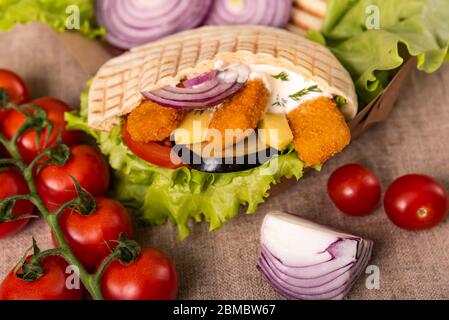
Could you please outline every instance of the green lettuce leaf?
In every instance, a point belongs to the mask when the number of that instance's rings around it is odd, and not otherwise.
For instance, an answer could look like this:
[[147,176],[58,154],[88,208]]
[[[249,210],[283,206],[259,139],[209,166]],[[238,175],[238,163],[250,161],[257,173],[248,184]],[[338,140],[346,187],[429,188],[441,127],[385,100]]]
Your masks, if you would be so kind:
[[66,30],[66,21],[69,15],[66,13],[67,7],[75,5],[79,8],[80,18],[80,28],[78,31],[91,38],[105,35],[105,29],[96,27],[95,10],[95,0],[0,0],[0,31],[6,31],[11,29],[16,23],[25,24],[35,21],[40,21],[49,25],[59,32]]
[[169,220],[178,226],[179,238],[183,239],[189,235],[188,223],[192,218],[198,222],[205,220],[210,224],[210,230],[215,230],[237,215],[241,205],[247,205],[247,213],[252,214],[269,194],[271,185],[279,182],[282,177],[299,179],[303,176],[304,165],[291,148],[284,154],[257,168],[241,172],[221,174],[205,173],[185,168],[175,170],[162,168],[152,165],[137,157],[123,144],[121,136],[121,125],[115,126],[111,132],[102,132],[91,129],[86,123],[87,94],[83,92],[80,115],[69,113],[65,115],[70,130],[82,130],[95,138],[102,152],[109,158],[109,162],[115,173],[113,196],[127,205],[135,209],[143,220],[152,224],[161,224]]
[[[395,73],[409,55],[417,58],[417,66],[420,70],[431,73],[437,70],[449,56],[449,1],[444,0],[331,0],[325,22],[323,32],[326,44],[349,71],[353,77],[362,107],[368,103],[384,90]],[[380,29],[367,29],[367,22],[372,22],[377,7],[379,15]],[[311,39],[317,39],[312,34]]]

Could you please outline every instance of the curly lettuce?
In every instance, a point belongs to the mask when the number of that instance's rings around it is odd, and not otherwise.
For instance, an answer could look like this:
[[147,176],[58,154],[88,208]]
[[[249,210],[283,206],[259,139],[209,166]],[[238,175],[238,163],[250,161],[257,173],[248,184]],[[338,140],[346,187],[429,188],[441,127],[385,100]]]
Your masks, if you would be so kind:
[[35,21],[39,21],[47,24],[59,32],[66,30],[66,23],[71,11],[65,12],[69,6],[75,6],[79,9],[80,25],[79,31],[86,36],[93,38],[99,36],[103,36],[106,31],[102,28],[98,28],[96,24],[95,13],[95,0],[0,0],[0,31],[6,31],[11,29],[16,23],[25,24]]
[[310,34],[311,38],[326,44],[349,71],[353,77],[362,106],[367,104],[385,89],[395,72],[403,63],[408,56],[416,57],[418,69],[431,73],[441,67],[445,60],[449,60],[449,1],[444,0],[330,0],[329,7],[321,37],[315,33]]
[[193,218],[197,223],[205,220],[209,223],[211,231],[219,228],[238,214],[241,205],[246,205],[248,214],[254,213],[258,207],[269,194],[270,187],[284,177],[300,179],[303,175],[304,163],[297,157],[296,153],[290,151],[257,168],[241,172],[219,174],[205,173],[195,170],[184,168],[173,170],[152,165],[137,157],[124,145],[121,135],[121,126],[115,126],[111,132],[100,132],[89,127],[86,121],[87,117],[87,95],[85,92],[82,96],[81,110],[79,115],[71,113],[65,114],[69,129],[83,131],[95,138],[102,152],[109,158],[109,162],[115,173],[113,196],[135,210],[145,222],[152,224],[162,224],[169,220],[178,226],[178,236],[182,240],[190,234],[188,223]]

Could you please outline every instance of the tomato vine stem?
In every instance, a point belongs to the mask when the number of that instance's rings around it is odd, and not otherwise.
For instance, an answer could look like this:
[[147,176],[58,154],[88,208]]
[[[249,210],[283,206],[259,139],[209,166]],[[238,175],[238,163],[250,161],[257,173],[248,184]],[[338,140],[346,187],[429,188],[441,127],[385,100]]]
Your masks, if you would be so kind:
[[[27,120],[10,141],[0,132],[0,141],[11,155],[12,159],[0,159],[0,165],[13,165],[20,169],[27,184],[30,191],[29,195],[22,196],[19,198],[29,200],[34,204],[49,226],[60,248],[47,250],[39,253],[39,257],[44,257],[50,255],[58,255],[62,257],[72,266],[76,266],[79,271],[79,277],[85,288],[90,294],[94,300],[103,300],[103,296],[100,283],[102,274],[108,264],[118,257],[118,252],[114,251],[104,261],[95,274],[90,274],[73,253],[64,237],[58,221],[60,213],[74,202],[74,200],[62,205],[60,209],[55,214],[48,210],[38,192],[34,177],[35,173],[34,169],[44,157],[44,155],[51,157],[51,149],[54,145],[49,147],[28,166],[25,163],[17,147],[17,142],[21,134],[30,129],[37,128],[36,130],[42,130],[44,125],[48,125],[49,120],[42,114],[43,110],[38,107],[34,106],[33,107],[39,115],[35,120],[33,115],[28,112],[20,110],[16,105],[10,104],[6,108],[18,110],[27,115]],[[12,197],[2,201],[9,201],[16,199]],[[60,145],[66,147],[65,145]]]

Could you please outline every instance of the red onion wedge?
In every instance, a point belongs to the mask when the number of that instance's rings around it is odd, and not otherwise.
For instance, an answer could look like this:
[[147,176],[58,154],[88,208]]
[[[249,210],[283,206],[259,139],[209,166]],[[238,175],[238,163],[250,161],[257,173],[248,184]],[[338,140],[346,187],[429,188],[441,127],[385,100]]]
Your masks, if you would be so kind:
[[181,110],[201,110],[213,107],[221,103],[228,98],[239,91],[244,85],[249,76],[249,68],[246,73],[240,71],[245,68],[240,68],[239,72],[233,69],[229,69],[222,72],[214,71],[183,82],[184,88],[170,86],[166,86],[153,91],[145,91],[141,93],[145,98],[165,107]]
[[287,25],[291,15],[292,5],[292,0],[215,0],[210,13],[206,21],[206,24],[211,25],[241,25],[245,24],[262,25],[277,27],[284,27]]
[[288,299],[313,300],[320,300],[343,299],[366,267],[370,259],[373,245],[371,241],[337,231],[283,212],[272,212],[267,215],[263,223],[261,233],[262,250],[260,259],[257,266],[273,288]]
[[151,1],[139,0],[97,0],[97,6],[96,11],[98,23],[107,30],[107,39],[110,44],[122,49],[127,49],[153,41],[177,32],[190,29],[200,25],[204,20],[212,4],[212,0],[155,0]]

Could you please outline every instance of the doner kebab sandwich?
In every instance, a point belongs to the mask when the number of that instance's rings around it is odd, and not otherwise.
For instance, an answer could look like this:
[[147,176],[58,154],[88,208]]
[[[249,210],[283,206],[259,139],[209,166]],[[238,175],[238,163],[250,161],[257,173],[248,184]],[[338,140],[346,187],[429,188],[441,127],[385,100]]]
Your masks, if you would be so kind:
[[248,213],[253,213],[269,194],[270,187],[285,178],[300,179],[306,168],[320,169],[321,165],[350,144],[350,131],[347,124],[357,113],[357,99],[353,83],[348,73],[327,48],[288,31],[266,27],[248,26],[231,26],[227,27],[207,27],[182,33],[133,49],[103,65],[90,83],[83,97],[80,115],[68,115],[69,128],[83,130],[95,137],[103,153],[108,157],[115,174],[114,193],[119,200],[134,208],[143,220],[153,224],[161,224],[169,220],[178,226],[180,239],[189,235],[189,221],[207,221],[214,231],[238,213],[241,206],[245,206]]

